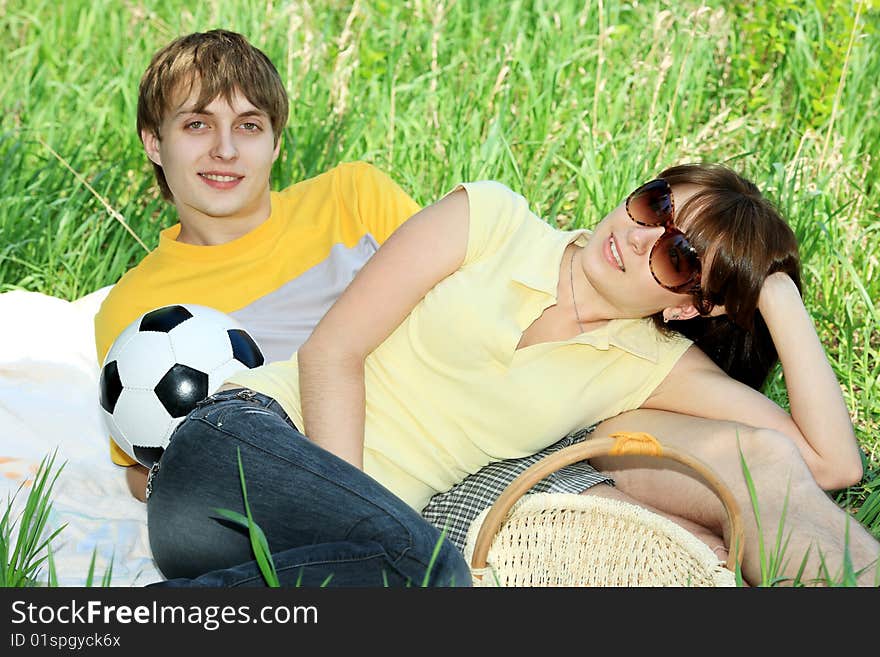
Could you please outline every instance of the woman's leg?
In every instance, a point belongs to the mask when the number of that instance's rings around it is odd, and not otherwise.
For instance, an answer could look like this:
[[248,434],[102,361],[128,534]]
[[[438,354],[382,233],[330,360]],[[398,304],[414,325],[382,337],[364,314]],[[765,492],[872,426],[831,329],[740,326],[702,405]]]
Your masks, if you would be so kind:
[[643,500],[635,498],[619,489],[608,485],[601,485],[592,487],[579,494],[618,500],[639,506],[668,519],[685,529],[709,547],[719,560],[723,562],[727,560],[729,553],[720,532],[713,531],[699,524],[678,515],[667,512]]
[[[802,577],[805,581],[820,575],[820,553],[831,576],[835,577],[843,564],[844,546],[848,523],[850,556],[856,569],[867,568],[859,582],[873,585],[880,545],[868,532],[830,499],[817,485],[792,440],[775,431],[653,410],[637,410],[621,414],[600,424],[591,437],[602,437],[618,431],[642,431],[655,436],[662,442],[694,456],[710,467],[731,490],[738,503],[745,525],[744,575],[749,582],[758,583],[761,578],[759,540],[770,554],[774,548],[783,508],[788,497],[782,536],[790,538],[786,554],[788,562],[779,575],[793,579],[809,549],[808,565]],[[627,456],[590,459],[594,467],[610,474],[621,491],[666,513],[682,517],[719,534],[723,531],[725,514],[723,506],[711,489],[685,467],[676,462],[648,457]],[[763,535],[759,538],[753,507],[740,462],[740,449],[755,485]]]
[[195,585],[261,585],[247,531],[221,517],[216,509],[228,509],[245,514],[236,454],[240,451],[251,514],[265,532],[282,585],[320,586],[329,578],[330,585],[347,586],[421,585],[431,564],[428,582],[433,585],[469,585],[469,569],[458,551],[444,539],[431,563],[441,535],[405,503],[361,471],[310,442],[270,406],[275,402],[262,395],[226,399],[199,407],[177,429],[152,479],[148,508],[149,536],[158,567],[168,578],[194,578],[212,572]]

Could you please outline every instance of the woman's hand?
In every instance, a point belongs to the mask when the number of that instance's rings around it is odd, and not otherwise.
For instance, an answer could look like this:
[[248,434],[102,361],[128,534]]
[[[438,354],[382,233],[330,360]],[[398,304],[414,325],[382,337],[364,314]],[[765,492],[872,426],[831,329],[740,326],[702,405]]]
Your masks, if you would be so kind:
[[766,277],[759,294],[758,304],[758,308],[764,315],[764,310],[768,305],[776,302],[781,298],[788,297],[789,302],[803,304],[800,294],[794,282],[789,275],[784,272],[775,272]]

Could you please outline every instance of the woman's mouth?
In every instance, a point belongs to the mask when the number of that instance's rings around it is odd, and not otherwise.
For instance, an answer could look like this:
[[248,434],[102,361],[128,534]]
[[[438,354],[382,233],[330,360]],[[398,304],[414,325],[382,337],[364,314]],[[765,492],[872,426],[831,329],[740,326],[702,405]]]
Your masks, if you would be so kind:
[[606,242],[605,245],[605,256],[609,263],[618,268],[620,271],[625,272],[625,267],[621,257],[613,234],[612,234]]

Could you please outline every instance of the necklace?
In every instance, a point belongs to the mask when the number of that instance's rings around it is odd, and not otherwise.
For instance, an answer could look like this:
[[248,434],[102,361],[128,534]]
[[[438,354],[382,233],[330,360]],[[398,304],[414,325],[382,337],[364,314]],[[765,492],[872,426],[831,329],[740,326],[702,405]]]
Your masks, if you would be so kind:
[[573,302],[574,309],[579,329],[583,329],[583,324],[580,318],[578,310],[577,305],[574,286],[573,279],[573,268],[574,258],[577,251],[576,245],[572,252],[570,260],[570,283]]

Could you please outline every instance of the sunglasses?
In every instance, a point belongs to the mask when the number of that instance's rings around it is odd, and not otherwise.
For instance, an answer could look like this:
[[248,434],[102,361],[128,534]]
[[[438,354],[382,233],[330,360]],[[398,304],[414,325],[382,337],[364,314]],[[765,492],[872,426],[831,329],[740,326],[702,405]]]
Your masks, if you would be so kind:
[[671,187],[667,181],[662,179],[654,179],[639,187],[628,196],[625,203],[626,211],[631,220],[642,226],[664,226],[664,232],[652,246],[649,256],[649,269],[659,285],[674,292],[683,293],[692,293],[695,297],[695,305],[702,315],[711,312],[711,306],[703,299],[700,285],[702,265],[700,257],[683,232],[673,225],[674,201]]

